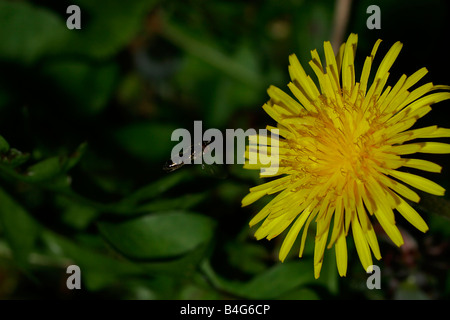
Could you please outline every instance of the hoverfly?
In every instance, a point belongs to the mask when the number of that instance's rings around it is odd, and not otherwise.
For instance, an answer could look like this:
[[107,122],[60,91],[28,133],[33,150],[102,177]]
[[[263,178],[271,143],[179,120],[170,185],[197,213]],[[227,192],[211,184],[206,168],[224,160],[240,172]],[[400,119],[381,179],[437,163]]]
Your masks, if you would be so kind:
[[[171,159],[167,160],[162,169],[167,172],[172,172],[182,167],[187,163],[194,163],[194,160],[198,158],[199,156],[195,147],[199,145],[200,143],[194,144],[179,153],[180,158],[183,158],[183,152],[188,152],[189,155],[187,159],[186,163],[181,160],[179,162],[175,162]],[[205,171],[201,170],[207,175],[222,179],[226,178],[228,174],[227,174],[226,170],[223,165],[212,164],[208,164],[202,163],[201,167]],[[203,159],[212,151],[210,145],[214,140],[214,137],[209,141],[205,141],[201,142],[201,155]]]
[[[172,161],[172,159],[168,159],[170,160],[167,160],[163,167],[163,170],[167,172],[171,172],[176,170],[180,168],[184,165],[185,165],[185,162],[181,161],[177,163]],[[191,145],[188,149],[184,151],[190,152],[190,154],[188,158],[188,163],[194,163],[194,160],[199,156],[196,152],[196,148],[194,147],[197,145]],[[201,146],[201,150],[202,156],[206,154],[206,153],[210,151],[208,147],[214,140],[209,140],[211,141],[202,141]],[[179,153],[180,157],[184,157],[183,156],[183,150]],[[204,164],[202,164],[202,168],[204,168]]]

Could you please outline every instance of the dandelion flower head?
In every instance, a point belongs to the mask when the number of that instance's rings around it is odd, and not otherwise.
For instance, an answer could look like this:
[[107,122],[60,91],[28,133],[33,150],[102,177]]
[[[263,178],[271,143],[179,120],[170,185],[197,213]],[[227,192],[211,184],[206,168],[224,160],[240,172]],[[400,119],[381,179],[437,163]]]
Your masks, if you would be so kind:
[[[425,67],[409,76],[404,75],[392,86],[386,86],[390,69],[402,49],[402,44],[396,41],[381,61],[369,86],[369,77],[373,62],[381,40],[376,41],[370,55],[365,60],[360,78],[356,79],[354,62],[358,38],[356,34],[351,34],[335,56],[330,42],[324,42],[324,52],[326,64],[322,64],[317,50],[311,51],[312,59],[309,63],[317,78],[319,86],[306,73],[295,55],[289,57],[289,72],[291,80],[288,86],[295,99],[277,87],[271,86],[268,90],[270,100],[262,107],[277,123],[277,127],[267,126],[269,130],[277,129],[280,137],[276,152],[269,139],[265,148],[279,154],[279,168],[272,181],[250,188],[250,193],[243,198],[242,205],[247,206],[266,195],[277,194],[250,222],[250,227],[263,221],[254,235],[258,239],[272,239],[288,229],[279,252],[279,260],[284,261],[303,228],[298,256],[302,256],[308,229],[313,220],[316,225],[314,256],[314,275],[318,279],[322,265],[325,247],[335,248],[337,266],[340,276],[345,276],[347,271],[347,237],[351,229],[357,253],[365,270],[372,265],[372,254],[378,260],[381,255],[373,223],[376,219],[391,240],[398,246],[403,245],[403,238],[396,224],[396,215],[400,214],[415,227],[425,233],[428,229],[427,224],[410,203],[421,200],[413,188],[435,195],[443,195],[445,190],[433,181],[407,171],[412,168],[430,172],[441,172],[439,164],[413,157],[413,153],[450,153],[450,145],[439,142],[418,142],[414,139],[450,137],[450,129],[433,126],[416,129],[411,129],[417,120],[431,111],[430,105],[450,98],[449,86],[435,85],[430,82],[412,89],[428,72]],[[251,164],[247,161],[243,168],[260,169],[265,166],[261,164]],[[259,150],[248,148],[246,152],[247,159]]]

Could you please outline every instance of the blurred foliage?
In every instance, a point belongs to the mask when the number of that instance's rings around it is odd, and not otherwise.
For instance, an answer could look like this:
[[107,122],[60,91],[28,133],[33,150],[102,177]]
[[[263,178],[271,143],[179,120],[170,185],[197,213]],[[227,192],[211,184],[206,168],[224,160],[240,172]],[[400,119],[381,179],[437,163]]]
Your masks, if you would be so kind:
[[[286,88],[288,55],[295,52],[303,63],[309,62],[309,51],[316,48],[321,52],[323,41],[332,38],[335,1],[288,0],[232,1],[87,0],[67,1],[1,1],[0,9],[0,299],[18,298],[217,299],[331,299],[335,298],[398,299],[450,298],[449,252],[450,248],[449,198],[425,197],[419,209],[431,226],[428,234],[421,234],[399,218],[406,245],[398,249],[380,233],[383,261],[376,262],[382,267],[382,290],[367,290],[366,277],[350,241],[348,278],[338,279],[333,249],[327,252],[320,279],[313,278],[314,229],[308,238],[303,259],[298,260],[294,251],[283,265],[277,259],[281,236],[271,242],[255,240],[247,224],[259,207],[241,208],[240,201],[250,187],[261,182],[257,172],[243,170],[240,165],[226,166],[227,179],[219,179],[192,165],[168,174],[161,170],[172,149],[171,132],[177,128],[192,129],[194,120],[203,120],[203,128],[263,128],[273,121],[259,108],[267,99],[266,88],[271,84]],[[450,84],[449,67],[444,40],[448,31],[449,5],[446,1],[362,1],[354,1],[346,34],[356,31],[360,39],[357,60],[361,65],[377,37],[385,40],[383,51],[398,39],[406,44],[394,69],[392,78],[427,66],[435,83]],[[435,124],[450,128],[445,102],[439,104],[419,125]],[[382,8],[382,30],[367,30],[367,6],[375,3]],[[81,9],[81,30],[66,29],[66,7],[76,3]],[[72,264],[80,266],[82,274],[82,290],[68,290],[66,268]],[[450,188],[448,156],[436,155],[432,160],[444,166],[444,173],[429,177]]]

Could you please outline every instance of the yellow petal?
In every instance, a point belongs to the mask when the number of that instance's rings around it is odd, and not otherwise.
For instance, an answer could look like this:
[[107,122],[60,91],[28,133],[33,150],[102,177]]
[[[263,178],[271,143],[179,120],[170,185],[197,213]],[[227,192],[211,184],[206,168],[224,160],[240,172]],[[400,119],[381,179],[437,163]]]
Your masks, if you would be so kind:
[[317,49],[315,49],[311,51],[312,60],[311,61],[319,67],[322,71],[323,73],[323,67]]
[[242,207],[248,206],[249,205],[260,199],[262,197],[267,194],[266,191],[267,190],[261,190],[263,191],[251,192],[244,197],[241,202]]
[[438,128],[433,132],[431,133],[418,136],[418,138],[435,138],[450,137],[450,129],[446,128]]
[[309,216],[308,220],[306,222],[305,227],[303,231],[301,241],[299,253],[299,257],[302,257],[306,239],[307,233],[310,223],[316,215],[317,215],[318,211],[316,208]]
[[340,234],[336,242],[335,248],[336,254],[336,258],[337,266],[339,274],[341,277],[346,276],[347,268],[347,259],[348,261],[347,253],[347,249],[345,233],[341,230]]
[[269,104],[265,104],[264,103],[263,108],[268,115],[275,120],[275,121],[280,122],[284,119],[283,118],[278,112],[277,113],[273,107],[268,105]]
[[423,232],[425,232],[429,229],[426,223],[423,219],[407,202],[400,198],[400,203],[396,208],[402,215],[403,217],[419,230]]
[[287,107],[292,114],[297,115],[301,112],[301,106],[291,97],[282,90],[275,86],[271,85],[267,91],[270,97],[273,99],[276,104],[281,104]]
[[381,255],[378,243],[377,237],[373,228],[369,220],[369,225],[370,225],[367,232],[365,234],[368,241],[370,247],[376,259],[379,260],[381,259]]
[[[271,207],[273,206],[272,202],[270,202],[262,209],[250,220],[249,225],[251,227],[258,223],[268,216],[270,212]],[[279,194],[277,197],[280,196]]]
[[428,70],[424,67],[423,67],[410,76],[408,78],[404,85],[405,89],[406,90],[413,86],[415,84],[421,79],[428,73]]
[[314,105],[312,104],[305,91],[300,89],[297,85],[291,82],[288,85],[289,88],[294,95],[304,107],[306,110],[311,111],[315,111],[316,109]]
[[419,143],[417,144],[421,146],[421,148],[420,152],[423,153],[442,154],[450,153],[450,144],[443,143],[437,142],[425,142],[423,143]]
[[332,233],[330,241],[327,248],[331,248],[334,243],[337,239],[342,231],[344,214],[343,205],[343,201],[342,196],[338,196],[336,200],[336,206],[334,216],[334,221]]
[[295,54],[289,56],[290,65],[289,70],[290,76],[294,83],[297,82],[300,88],[304,89],[307,97],[309,101],[315,101],[320,94],[311,78],[307,75],[302,67]]
[[434,182],[423,177],[409,173],[393,170],[389,170],[389,175],[390,175],[420,190],[436,195],[444,195],[445,189],[440,186]]
[[406,144],[402,145],[394,146],[389,147],[389,151],[390,151],[398,155],[402,155],[411,154],[419,152],[422,148],[422,146],[418,144]]
[[[323,220],[319,220],[317,223],[316,235],[315,240],[314,261],[314,265],[316,265],[322,262],[327,239],[329,231],[329,227],[327,223]],[[324,229],[323,233],[321,230]]]
[[272,219],[271,220],[270,216],[266,219],[254,234],[257,240],[260,240],[265,237],[269,238],[269,234],[275,236],[275,235],[280,233],[285,230],[286,227],[291,223],[293,219],[289,220],[285,219],[286,218],[281,215],[277,217]]
[[342,87],[346,92],[351,93],[352,88],[355,82],[355,78],[354,61],[357,42],[357,35],[351,33],[345,45],[343,60],[342,65]]
[[383,229],[387,234],[392,241],[398,246],[400,247],[404,242],[402,236],[399,231],[395,224],[392,224],[387,217],[386,213],[381,209],[375,210],[375,214]]
[[336,88],[336,89],[340,87],[339,78],[339,72],[337,68],[337,62],[330,42],[326,41],[325,43],[324,41],[324,51],[327,64],[327,70],[329,69],[329,72],[332,82]]
[[372,260],[372,258],[368,242],[363,232],[359,223],[358,219],[355,217],[352,221],[352,231],[357,252],[364,269],[365,271],[371,265],[373,265]]
[[403,46],[401,42],[396,42],[390,49],[383,59],[376,73],[375,78],[376,79],[380,79],[384,77],[386,75],[398,56]]
[[373,48],[370,56],[366,58],[361,75],[360,82],[360,88],[365,96],[366,93],[367,85],[370,73],[372,63],[374,59],[375,54],[381,42],[380,38],[375,44]]
[[407,90],[416,83],[428,72],[426,68],[422,68],[406,79],[406,81],[397,94],[397,97],[384,109],[385,113],[389,113],[398,111],[411,102],[415,100],[432,89],[432,83],[428,84],[419,91],[416,90],[411,93],[410,94]]
[[305,210],[302,214],[299,215],[294,223],[291,227],[282,244],[279,254],[279,260],[283,262],[284,261],[300,231],[308,217],[310,216],[310,212],[309,210]]
[[404,164],[403,165],[407,167],[413,168],[425,171],[438,173],[442,171],[442,167],[437,164],[434,163],[426,160],[418,159],[404,159],[406,160]]
[[388,141],[390,144],[403,143],[403,142],[412,140],[418,138],[430,138],[435,137],[434,135],[437,131],[441,131],[441,133],[445,133],[440,130],[438,130],[437,126],[430,126],[426,127],[412,130],[410,130],[396,134],[393,138],[389,139]]
[[434,104],[440,102],[444,100],[450,99],[450,93],[448,92],[439,92],[437,93],[433,93],[426,96],[414,102],[409,105],[410,109],[413,110],[420,108],[418,107]]
[[281,185],[283,185],[291,181],[291,177],[289,176],[284,176],[286,177],[279,178],[263,184],[250,188],[250,192],[254,192],[263,190],[268,191],[269,191],[272,189]]
[[421,200],[418,194],[407,187],[401,183],[398,182],[385,176],[380,176],[380,180],[383,181],[381,182],[391,189],[407,199],[417,203]]
[[384,111],[389,104],[394,100],[399,92],[403,86],[406,80],[406,75],[402,75],[390,92],[386,98],[380,106],[381,107],[379,107],[381,111]]
[[343,57],[345,49],[345,43],[342,43],[339,49],[338,53],[336,57],[337,67],[339,74],[341,73]]

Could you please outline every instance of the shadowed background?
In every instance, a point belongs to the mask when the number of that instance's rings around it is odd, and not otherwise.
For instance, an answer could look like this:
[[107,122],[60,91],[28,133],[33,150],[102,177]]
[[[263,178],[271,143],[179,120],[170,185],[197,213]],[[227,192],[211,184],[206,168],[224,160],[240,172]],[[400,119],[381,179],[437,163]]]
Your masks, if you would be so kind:
[[[344,42],[350,32],[358,33],[359,39],[356,60],[358,78],[365,58],[378,38],[384,39],[375,60],[376,67],[395,40],[405,43],[402,52],[391,70],[390,86],[404,73],[408,75],[425,66],[430,72],[421,83],[450,84],[447,44],[449,28],[449,4],[445,1],[342,1],[349,19],[336,18],[336,1],[267,0],[239,1],[80,0],[76,1],[0,1],[0,136],[0,239],[0,299],[56,298],[179,299],[324,299],[347,298],[370,299],[423,299],[450,298],[449,256],[450,214],[448,195],[440,198],[424,195],[418,209],[430,226],[427,234],[421,234],[399,216],[397,220],[406,244],[399,249],[377,228],[383,260],[377,261],[382,273],[382,290],[368,290],[364,271],[349,236],[349,270],[346,278],[338,278],[333,249],[327,250],[320,280],[313,280],[314,231],[311,227],[303,259],[297,259],[296,244],[283,265],[277,260],[282,237],[256,242],[247,221],[269,200],[263,200],[248,208],[241,208],[240,201],[249,188],[261,182],[257,171],[244,171],[240,165],[223,166],[227,176],[224,180],[195,166],[187,166],[167,174],[162,168],[176,142],[170,140],[172,131],[177,128],[192,130],[194,120],[203,120],[203,129],[212,128],[264,128],[275,123],[260,107],[268,100],[266,89],[272,84],[285,90],[288,82],[288,55],[295,52],[309,74],[310,50],[316,48],[323,58],[323,41],[340,38]],[[433,111],[416,125],[450,127],[449,101],[433,105]],[[448,155],[425,156],[444,167],[442,174],[423,174],[448,189],[450,185],[450,163]],[[66,289],[66,268],[73,263],[81,267],[82,290]],[[81,30],[68,30],[66,9],[71,3],[81,7]],[[366,8],[375,3],[381,8],[381,30],[368,30]]]

